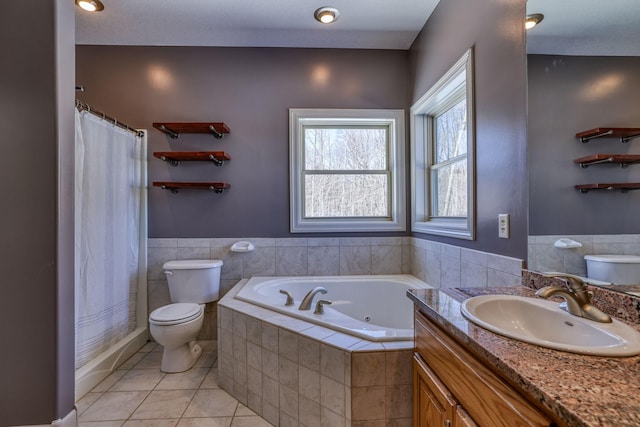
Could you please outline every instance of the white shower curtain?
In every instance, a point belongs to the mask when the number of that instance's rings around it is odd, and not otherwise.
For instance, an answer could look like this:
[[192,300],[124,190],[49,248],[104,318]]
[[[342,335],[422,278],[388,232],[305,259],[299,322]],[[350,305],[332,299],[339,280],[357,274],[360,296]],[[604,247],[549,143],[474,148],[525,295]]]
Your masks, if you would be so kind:
[[141,207],[143,189],[143,137],[115,126],[108,121],[89,112],[76,110],[75,121],[76,131],[75,216],[76,232],[75,236],[76,370],[136,329],[135,309],[138,284]]

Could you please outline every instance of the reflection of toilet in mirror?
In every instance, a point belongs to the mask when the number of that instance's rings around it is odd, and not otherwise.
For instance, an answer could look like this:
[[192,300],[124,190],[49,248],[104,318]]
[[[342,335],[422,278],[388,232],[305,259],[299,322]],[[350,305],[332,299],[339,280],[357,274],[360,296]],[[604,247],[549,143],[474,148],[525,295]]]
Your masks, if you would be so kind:
[[164,347],[161,366],[161,372],[182,372],[190,369],[198,359],[202,351],[195,339],[203,324],[205,303],[219,300],[220,278],[220,273],[223,262],[219,260],[181,260],[167,262],[163,266],[168,281],[171,303],[156,309],[149,315],[150,332],[155,341]]
[[594,279],[615,284],[640,284],[640,256],[634,255],[584,255],[587,266],[587,278]]

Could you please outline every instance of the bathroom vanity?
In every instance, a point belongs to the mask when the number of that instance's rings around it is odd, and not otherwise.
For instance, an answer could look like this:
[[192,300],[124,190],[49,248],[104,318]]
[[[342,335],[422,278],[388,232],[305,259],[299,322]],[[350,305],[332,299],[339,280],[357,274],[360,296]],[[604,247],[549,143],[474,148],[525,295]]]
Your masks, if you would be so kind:
[[552,422],[531,404],[521,395],[470,353],[460,346],[434,323],[429,320],[420,310],[415,310],[415,339],[416,351],[414,355],[414,419],[420,420],[418,426],[447,426],[447,420],[452,427],[481,425],[502,426],[552,426]]
[[503,337],[475,325],[462,316],[460,309],[462,302],[471,296],[497,293],[533,297],[533,291],[525,287],[454,290],[415,290],[406,292],[415,304],[414,402],[414,422],[415,427],[438,426],[448,427],[469,426],[635,426],[640,425],[640,403],[637,398],[640,381],[640,356],[626,357],[606,357],[588,356],[553,350]]

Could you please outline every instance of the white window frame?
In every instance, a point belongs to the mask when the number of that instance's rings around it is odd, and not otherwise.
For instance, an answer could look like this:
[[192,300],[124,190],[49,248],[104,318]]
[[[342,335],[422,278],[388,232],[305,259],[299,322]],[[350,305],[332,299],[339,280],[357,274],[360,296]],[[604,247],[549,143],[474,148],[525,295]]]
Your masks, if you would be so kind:
[[[403,110],[369,109],[289,109],[290,142],[290,233],[323,232],[358,232],[381,231],[406,231],[405,156],[405,118]],[[388,153],[390,218],[344,218],[340,217],[328,218],[304,218],[304,130],[305,126],[328,126],[336,127],[357,125],[368,126],[388,126]]]
[[[475,240],[475,149],[473,49],[469,49],[454,65],[450,70],[411,107],[410,117],[411,167],[411,180],[413,189],[411,199],[412,221],[412,231],[470,240]],[[451,106],[451,102],[459,95],[461,90],[465,90],[467,105],[467,217],[459,218],[444,218],[431,215],[432,205],[430,167],[433,163],[433,134],[430,117],[442,113],[443,109]]]

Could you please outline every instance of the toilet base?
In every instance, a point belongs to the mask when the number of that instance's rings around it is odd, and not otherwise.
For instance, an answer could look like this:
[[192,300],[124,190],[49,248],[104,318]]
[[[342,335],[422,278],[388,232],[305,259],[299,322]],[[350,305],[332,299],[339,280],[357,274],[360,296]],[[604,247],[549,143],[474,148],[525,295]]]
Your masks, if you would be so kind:
[[202,354],[202,350],[195,340],[174,348],[169,348],[165,347],[163,352],[161,366],[161,371],[167,373],[175,373],[187,371],[193,366]]

